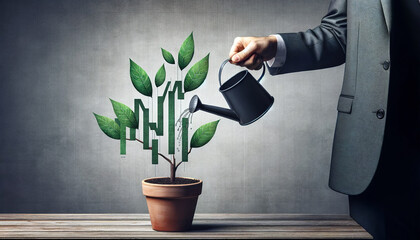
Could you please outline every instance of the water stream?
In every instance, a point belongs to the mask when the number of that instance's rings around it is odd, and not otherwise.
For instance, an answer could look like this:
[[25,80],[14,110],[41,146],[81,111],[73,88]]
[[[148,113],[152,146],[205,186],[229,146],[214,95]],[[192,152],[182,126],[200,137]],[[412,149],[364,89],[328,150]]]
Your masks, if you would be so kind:
[[[181,114],[179,118],[176,122],[175,124],[176,128],[177,133],[178,131],[177,140],[178,144],[177,148],[177,152],[181,151],[179,149],[179,148],[181,144],[182,140],[181,141],[182,131],[182,119],[184,118],[188,118],[189,120],[190,126],[192,123],[193,113],[190,113],[188,108],[181,113]],[[192,127],[189,128],[192,129]]]

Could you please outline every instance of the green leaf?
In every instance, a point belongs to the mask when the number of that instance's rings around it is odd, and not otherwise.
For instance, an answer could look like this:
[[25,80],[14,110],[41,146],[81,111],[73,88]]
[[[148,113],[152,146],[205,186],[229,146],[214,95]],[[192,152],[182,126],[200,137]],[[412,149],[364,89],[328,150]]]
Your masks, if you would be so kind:
[[143,95],[151,97],[152,95],[152,87],[150,79],[146,72],[139,66],[133,61],[130,58],[130,74],[131,80],[135,88]]
[[120,139],[120,127],[115,121],[110,118],[93,113],[101,130],[108,136],[111,138],[116,139]]
[[184,91],[186,92],[191,91],[199,87],[203,83],[206,78],[208,72],[209,62],[209,54],[194,65],[190,68],[186,76],[185,75],[184,86]]
[[203,146],[209,142],[212,138],[214,135],[217,128],[217,126],[220,120],[216,120],[218,121],[211,122],[203,125],[198,128],[194,133],[191,139],[190,143],[190,147],[193,148],[198,148]]
[[166,50],[162,48],[161,49],[163,57],[167,63],[172,64],[176,63],[175,62],[174,58],[172,54]]
[[155,83],[156,87],[157,87],[161,86],[164,82],[166,77],[166,71],[164,65],[165,64],[163,64],[156,74],[155,79]]
[[181,70],[183,70],[191,61],[193,57],[194,53],[194,46],[193,33],[191,33],[183,43],[181,46],[181,47],[178,54],[178,64]]
[[134,113],[129,107],[123,104],[118,102],[111,99],[110,98],[115,114],[117,115],[118,119],[120,122],[120,124],[124,125],[130,128],[136,128],[138,127],[138,123]]

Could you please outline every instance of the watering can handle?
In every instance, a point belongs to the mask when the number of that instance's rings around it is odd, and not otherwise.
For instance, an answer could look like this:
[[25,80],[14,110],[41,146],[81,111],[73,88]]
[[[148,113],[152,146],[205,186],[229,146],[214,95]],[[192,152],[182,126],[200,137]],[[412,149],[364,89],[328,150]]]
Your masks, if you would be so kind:
[[[222,83],[221,85],[221,79],[222,71],[226,63],[230,61],[230,59],[226,59],[221,65],[219,71],[219,83],[221,87]],[[266,69],[264,63],[263,64],[263,70],[262,74],[257,81],[260,82],[264,75],[265,75],[265,71]]]

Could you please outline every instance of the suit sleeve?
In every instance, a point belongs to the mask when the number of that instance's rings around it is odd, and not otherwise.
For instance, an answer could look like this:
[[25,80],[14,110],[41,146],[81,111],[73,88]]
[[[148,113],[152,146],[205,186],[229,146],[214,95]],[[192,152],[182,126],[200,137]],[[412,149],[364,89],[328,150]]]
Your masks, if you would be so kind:
[[278,68],[272,67],[268,68],[271,75],[319,69],[331,67],[345,63],[346,43],[347,15],[346,10],[346,0],[332,0],[330,3],[327,15],[323,17],[320,25],[314,29],[310,29],[305,32],[291,33],[279,33],[285,42],[286,50],[286,60],[283,66]]

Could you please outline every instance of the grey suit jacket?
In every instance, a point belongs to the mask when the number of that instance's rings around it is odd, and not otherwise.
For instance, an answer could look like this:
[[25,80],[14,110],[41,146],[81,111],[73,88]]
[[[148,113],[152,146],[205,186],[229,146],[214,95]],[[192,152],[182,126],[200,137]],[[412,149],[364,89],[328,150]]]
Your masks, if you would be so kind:
[[343,86],[337,108],[338,113],[334,138],[329,184],[332,189],[350,195],[356,195],[361,193],[367,188],[373,177],[377,167],[381,152],[386,118],[390,62],[390,50],[389,46],[391,17],[390,0],[332,0],[329,7],[328,13],[322,20],[320,26],[305,32],[281,34],[285,42],[287,54],[285,64],[279,68],[269,68],[271,75],[325,68],[339,65],[346,62]]

